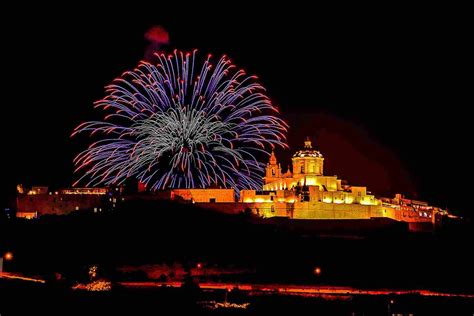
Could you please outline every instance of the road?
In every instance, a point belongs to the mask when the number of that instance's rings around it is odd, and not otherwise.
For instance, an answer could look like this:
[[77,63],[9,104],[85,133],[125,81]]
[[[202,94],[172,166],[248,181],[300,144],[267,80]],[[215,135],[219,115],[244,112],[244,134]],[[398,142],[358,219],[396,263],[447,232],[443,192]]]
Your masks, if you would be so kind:
[[[375,289],[377,290],[365,289],[360,289],[349,287],[330,286],[326,285],[301,285],[279,284],[251,284],[229,283],[199,283],[200,288],[204,290],[217,290],[230,291],[236,289],[241,291],[266,294],[276,293],[290,295],[308,296],[335,295],[345,296],[350,295],[416,295],[438,297],[453,297],[474,298],[474,294],[448,293],[420,289],[412,290]],[[171,287],[178,288],[182,286],[182,282],[119,282],[120,285],[129,288],[148,288]],[[32,282],[45,283],[45,280],[27,277],[17,274],[1,272],[0,278],[18,280]]]
[[18,274],[4,272],[0,272],[0,278],[7,279],[11,279],[24,281],[41,283],[45,283],[45,281],[41,279],[37,279],[23,276]]
[[[307,296],[330,295],[405,295],[409,294],[414,295],[445,297],[455,297],[474,298],[474,294],[458,294],[438,292],[426,290],[404,290],[382,289],[373,290],[367,289],[358,289],[350,287],[346,287],[310,285],[267,284],[249,284],[227,283],[199,283],[200,288],[206,290],[225,290],[230,291],[234,289],[250,292],[273,293]],[[181,287],[182,282],[120,282],[122,286],[135,288],[158,287],[168,286],[171,287]]]

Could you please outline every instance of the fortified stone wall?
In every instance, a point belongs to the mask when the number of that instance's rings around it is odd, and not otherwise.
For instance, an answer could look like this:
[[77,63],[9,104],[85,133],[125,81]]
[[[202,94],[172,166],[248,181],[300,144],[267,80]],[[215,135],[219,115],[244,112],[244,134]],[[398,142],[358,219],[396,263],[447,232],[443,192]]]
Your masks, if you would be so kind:
[[178,196],[187,201],[193,201],[197,203],[213,202],[220,203],[225,203],[225,202],[229,203],[235,202],[234,193],[234,189],[173,189],[172,193],[175,197]]
[[38,216],[49,214],[63,215],[78,210],[91,210],[95,208],[104,208],[106,204],[106,197],[99,195],[87,195],[55,194],[51,195],[45,194],[39,194],[35,195],[21,195],[17,196],[17,213],[21,213],[38,212]]

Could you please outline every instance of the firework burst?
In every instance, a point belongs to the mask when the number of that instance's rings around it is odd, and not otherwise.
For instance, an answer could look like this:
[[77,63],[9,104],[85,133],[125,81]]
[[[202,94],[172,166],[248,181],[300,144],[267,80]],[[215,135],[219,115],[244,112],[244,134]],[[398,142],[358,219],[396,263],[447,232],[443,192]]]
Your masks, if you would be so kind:
[[76,172],[83,172],[82,177],[75,183],[84,182],[88,185],[120,185],[128,178],[136,178],[152,189],[205,187],[218,186],[239,190],[245,188],[260,188],[264,164],[258,161],[261,152],[266,154],[276,146],[286,147],[286,123],[277,116],[278,112],[265,93],[265,89],[256,81],[256,77],[246,75],[243,70],[238,70],[226,56],[221,57],[214,67],[211,54],[200,62],[196,52],[186,53],[175,51],[172,55],[156,54],[158,62],[154,64],[141,62],[136,69],[124,73],[106,87],[106,96],[95,103],[95,107],[100,108],[106,113],[103,121],[91,121],[80,124],[71,136],[84,132],[100,138],[75,158]]

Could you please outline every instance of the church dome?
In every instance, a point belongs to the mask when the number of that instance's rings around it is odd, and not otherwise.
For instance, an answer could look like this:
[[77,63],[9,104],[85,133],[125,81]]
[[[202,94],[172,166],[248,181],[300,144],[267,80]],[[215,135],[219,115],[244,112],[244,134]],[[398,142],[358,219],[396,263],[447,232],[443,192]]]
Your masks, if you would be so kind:
[[304,149],[297,151],[293,156],[293,158],[314,157],[317,157],[322,158],[323,156],[320,152],[312,148],[311,141],[307,138],[304,143]]

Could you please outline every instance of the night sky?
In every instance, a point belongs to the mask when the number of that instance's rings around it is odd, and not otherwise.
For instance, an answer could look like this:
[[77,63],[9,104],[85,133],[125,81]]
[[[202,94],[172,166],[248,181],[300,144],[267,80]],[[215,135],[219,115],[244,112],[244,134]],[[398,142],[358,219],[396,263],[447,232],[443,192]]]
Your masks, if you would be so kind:
[[442,8],[381,8],[377,14],[367,8],[343,8],[277,7],[276,12],[245,7],[235,11],[229,3],[229,7],[197,8],[181,9],[160,7],[122,8],[100,14],[98,8],[40,8],[37,14],[23,14],[20,7],[11,12],[15,21],[3,26],[4,56],[2,119],[3,156],[5,172],[2,178],[2,208],[14,194],[16,184],[62,187],[72,184],[72,159],[85,145],[69,137],[73,128],[80,122],[101,117],[99,112],[92,110],[92,103],[103,96],[103,87],[122,72],[135,66],[144,55],[148,44],[143,35],[151,26],[161,25],[169,32],[170,44],[167,49],[199,50],[203,53],[226,54],[240,67],[258,76],[290,126],[288,138],[291,151],[277,153],[285,169],[294,150],[302,146],[304,137],[309,135],[316,146],[325,156],[325,174],[335,174],[355,185],[367,185],[372,193],[389,195],[400,192],[451,210],[468,213],[470,208],[468,188],[463,180],[469,177],[472,159],[468,153],[472,143],[471,118],[466,109],[473,102],[467,67],[471,35],[467,34],[467,20]]

